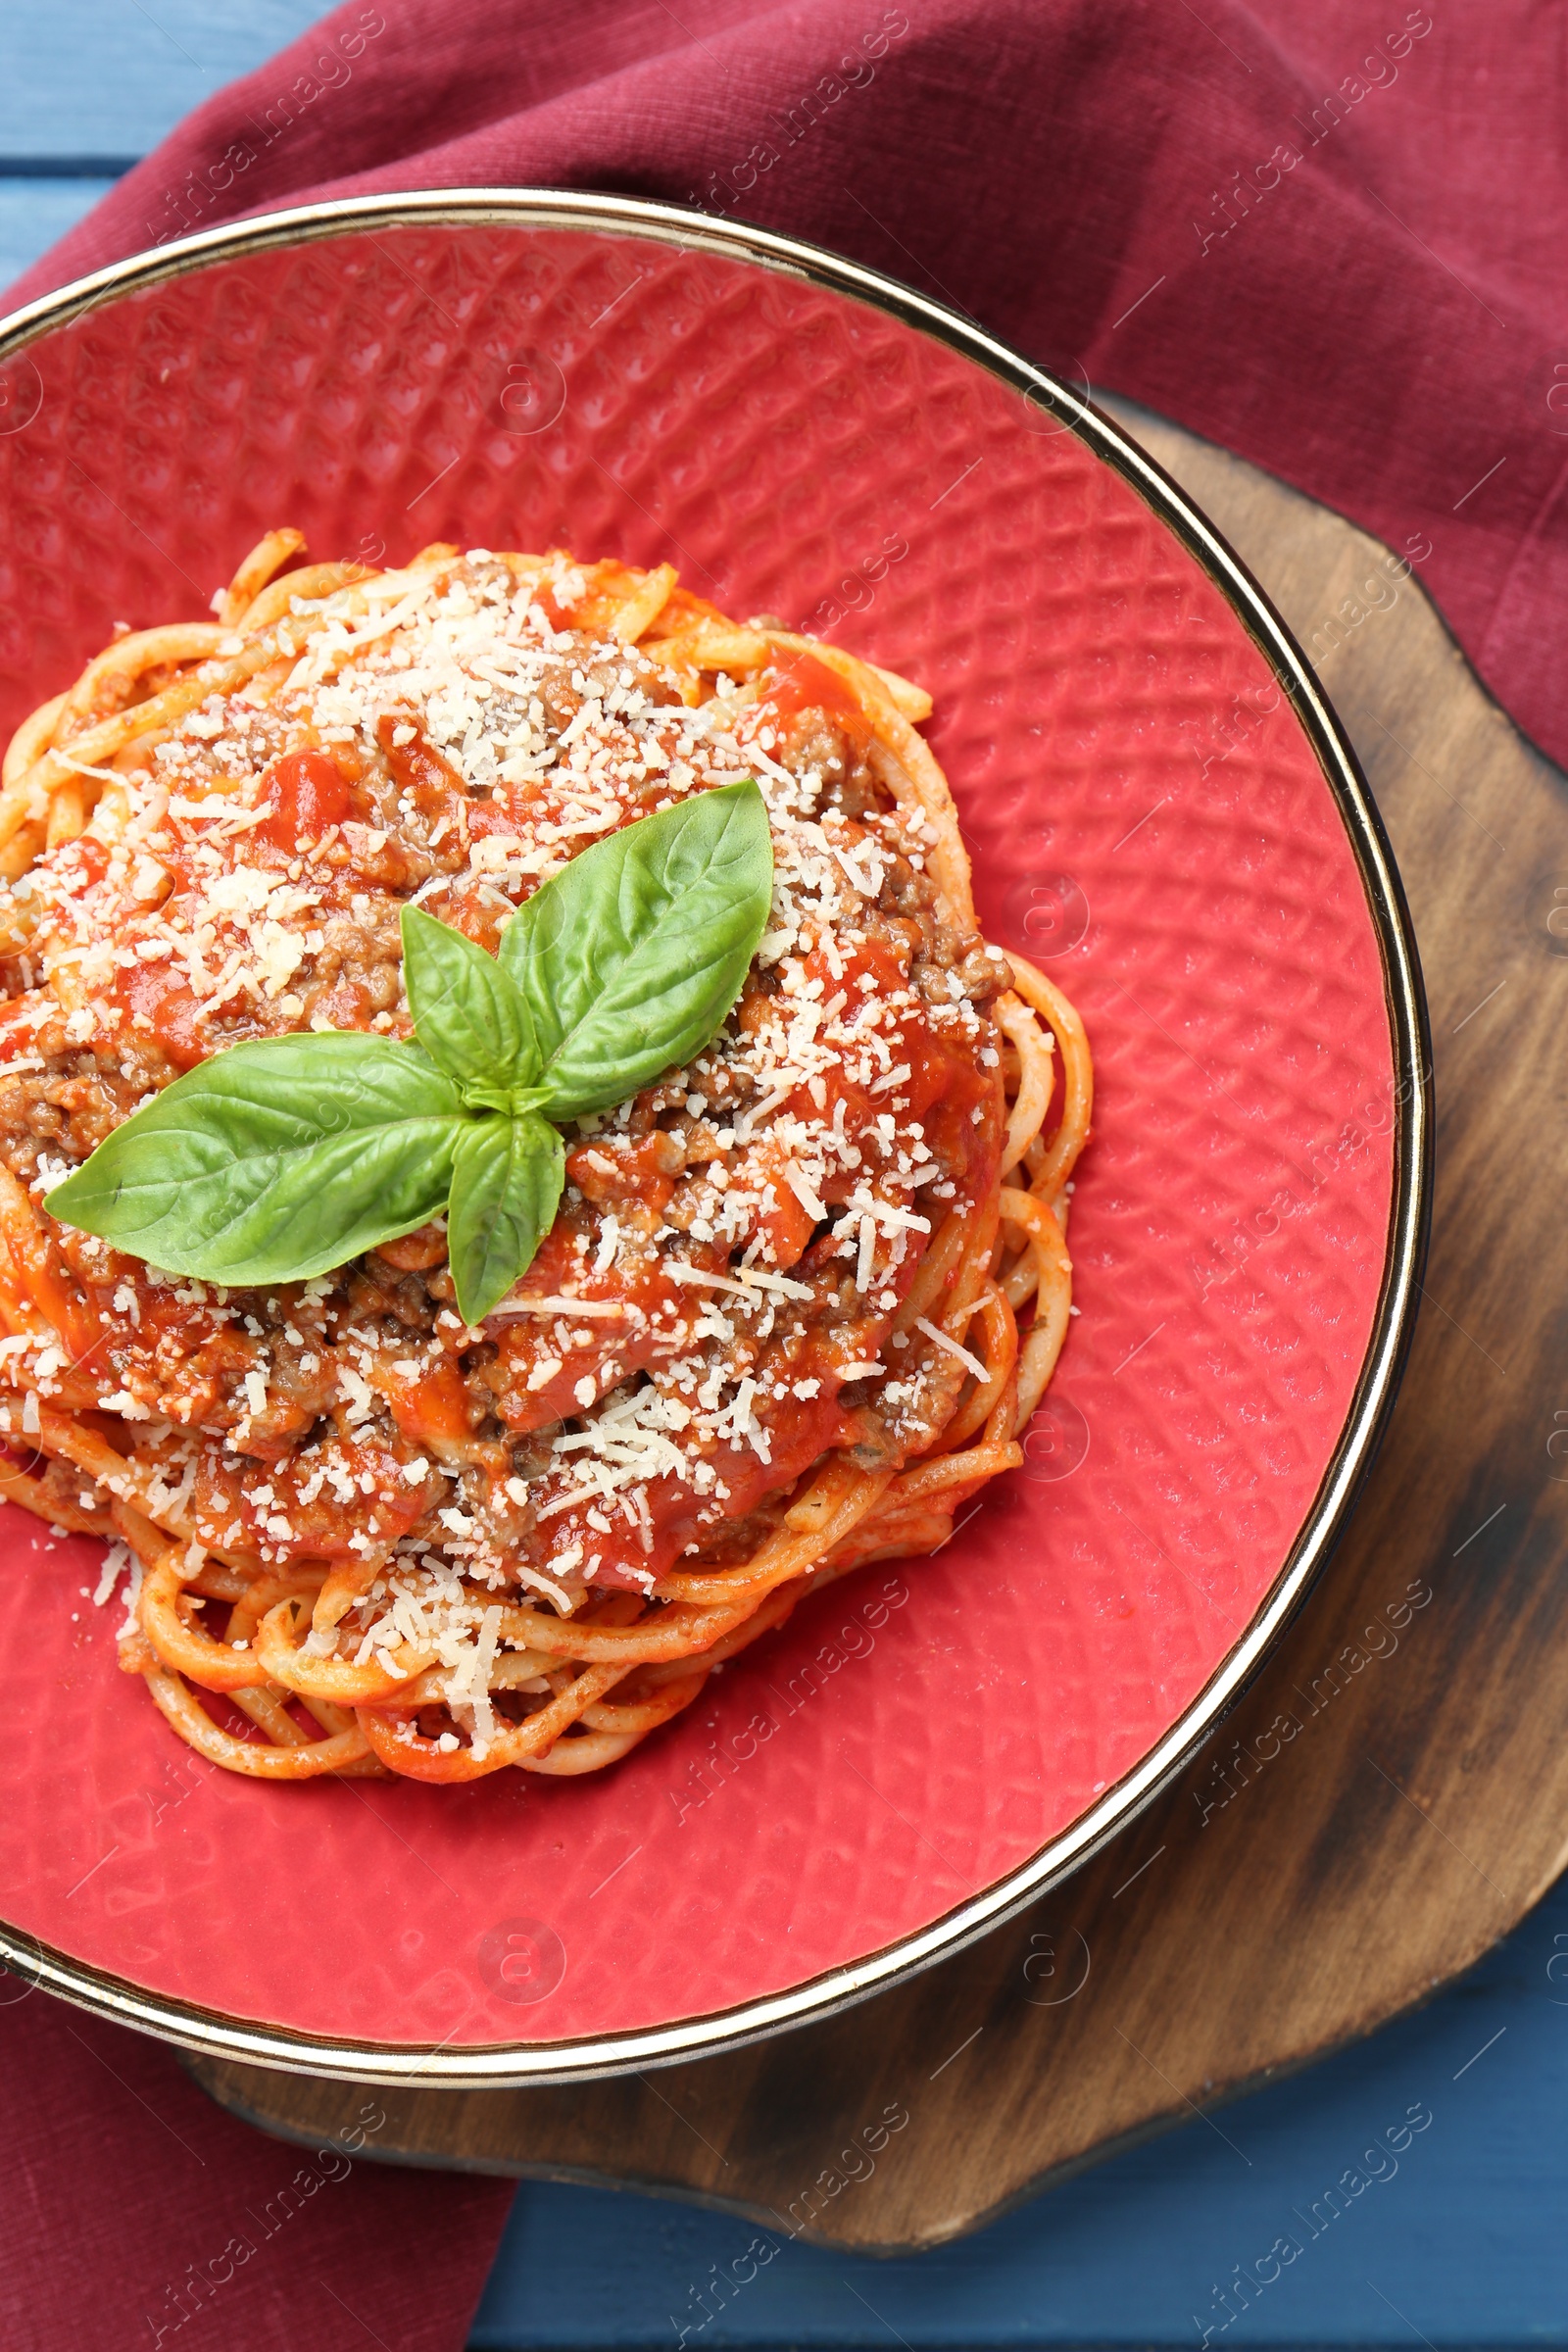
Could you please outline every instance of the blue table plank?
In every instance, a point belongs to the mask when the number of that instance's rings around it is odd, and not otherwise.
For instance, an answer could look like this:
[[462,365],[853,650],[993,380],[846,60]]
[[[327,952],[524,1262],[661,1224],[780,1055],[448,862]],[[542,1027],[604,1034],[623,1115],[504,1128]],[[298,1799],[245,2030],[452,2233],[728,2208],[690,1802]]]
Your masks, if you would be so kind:
[[319,0],[154,0],[150,10],[135,0],[51,0],[46,8],[5,0],[5,72],[0,74],[0,177],[11,160],[89,156],[126,158],[144,155],[186,114],[228,80],[255,69],[325,12]]
[[[884,2263],[777,2243],[742,2222],[665,2201],[545,2185],[524,2185],[471,2336],[472,2352],[641,2352],[641,2347],[763,2348],[1161,2346],[1568,2346],[1568,2152],[1562,2124],[1568,2083],[1568,1888],[1560,1888],[1464,1985],[1357,2049],[1089,2174],[972,2238],[916,2259]],[[54,0],[49,9],[9,9],[0,102],[0,283],[52,243],[111,184],[81,165],[139,157],[222,81],[254,68],[315,19],[318,0]],[[1172,1999],[1201,1999],[1201,1985],[1174,1985]]]
[[5,10],[5,72],[0,74],[0,291],[72,226],[113,183],[113,174],[151,150],[188,112],[232,78],[256,69],[324,13],[318,0],[159,0],[151,13],[136,0],[53,0],[49,8],[24,8],[20,1]]
[[0,291],[96,203],[120,171],[148,152],[189,112],[227,81],[260,66],[324,13],[318,0],[247,0],[219,7],[210,0],[159,0],[151,13],[136,0],[56,0],[46,9],[24,9],[20,3],[5,12],[6,72],[0,75]]

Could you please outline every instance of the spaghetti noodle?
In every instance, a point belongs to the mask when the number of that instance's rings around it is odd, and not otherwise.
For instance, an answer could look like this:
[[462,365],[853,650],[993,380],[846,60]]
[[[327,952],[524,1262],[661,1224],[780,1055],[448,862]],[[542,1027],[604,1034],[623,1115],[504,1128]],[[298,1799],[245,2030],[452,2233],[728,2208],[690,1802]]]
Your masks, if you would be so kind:
[[[1057,1359],[1071,1312],[1066,1196],[1091,1118],[1092,1065],[1079,1018],[1048,978],[977,935],[967,860],[946,781],[918,731],[930,699],[907,681],[762,618],[739,626],[657,568],[430,546],[399,571],[303,564],[300,534],[276,530],[241,565],[211,622],[124,632],[16,731],[0,778],[0,1492],[57,1525],[107,1537],[128,1583],[121,1654],[180,1737],[223,1767],[270,1780],[389,1773],[453,1783],[506,1767],[568,1776],[607,1766],[696,1698],[709,1674],[851,1567],[937,1549],[973,1494],[1009,1466]],[[50,1216],[49,1190],[176,1075],[238,1041],[329,1027],[410,1036],[397,931],[413,901],[492,951],[516,906],[580,850],[652,810],[750,774],[764,794],[774,853],[774,911],[736,1006],[708,1050],[617,1108],[573,1123],[561,1212],[526,1274],[478,1330],[456,1313],[441,1220],[313,1281],[231,1292],[159,1271]]]

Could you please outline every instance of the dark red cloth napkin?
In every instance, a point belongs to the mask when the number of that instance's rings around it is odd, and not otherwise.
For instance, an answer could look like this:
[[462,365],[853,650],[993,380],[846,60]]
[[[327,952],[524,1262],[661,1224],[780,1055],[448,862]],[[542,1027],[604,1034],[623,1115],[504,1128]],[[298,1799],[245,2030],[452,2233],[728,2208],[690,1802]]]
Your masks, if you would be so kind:
[[[913,0],[887,10],[879,0],[352,0],[279,57],[201,108],[13,290],[18,302],[143,247],[246,212],[349,193],[434,186],[535,184],[653,195],[794,232],[934,292],[1063,373],[1128,394],[1271,469],[1412,556],[1488,684],[1550,753],[1568,761],[1568,672],[1548,648],[1568,593],[1568,291],[1561,273],[1568,197],[1560,98],[1568,32],[1530,0]],[[371,2170],[347,2151],[297,2155],[210,2108],[166,2051],[31,1995],[0,2010],[7,2101],[3,2341],[47,2352],[147,2344],[296,2352],[380,2341],[402,2352],[454,2352],[496,2240],[509,2193],[503,2185]],[[1368,618],[1352,599],[1334,626]]]
[[155,241],[245,212],[352,192],[521,182],[654,195],[792,231],[941,295],[1040,360],[1134,397],[1264,466],[1413,556],[1486,681],[1552,756],[1568,761],[1568,666],[1545,654],[1568,595],[1568,291],[1561,266],[1568,203],[1561,94],[1568,30],[1533,0],[352,0],[264,69],[208,102],[20,283],[29,295]]
[[208,2101],[162,2044],[92,2019],[0,1972],[0,2342],[8,2352],[459,2352],[514,2193],[509,2182],[367,2164],[387,2120],[377,2092],[368,2086],[354,2104],[359,2120],[319,2147],[298,2148],[263,2136]]

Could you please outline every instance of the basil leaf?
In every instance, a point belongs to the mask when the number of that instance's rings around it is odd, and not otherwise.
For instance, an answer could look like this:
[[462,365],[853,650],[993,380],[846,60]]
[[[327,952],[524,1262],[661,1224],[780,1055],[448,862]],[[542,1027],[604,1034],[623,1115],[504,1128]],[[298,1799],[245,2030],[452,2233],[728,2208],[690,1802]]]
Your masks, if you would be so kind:
[[495,959],[460,932],[410,906],[402,914],[407,984],[419,1046],[351,1032],[283,1037],[234,1047],[183,1077],[121,1127],[49,1199],[52,1214],[172,1271],[233,1286],[309,1279],[449,1210],[450,1260],[460,1307],[470,1325],[483,1317],[527,1267],[553,1219],[564,1184],[564,1146],[550,1121],[608,1106],[692,1055],[710,1040],[738,994],[769,914],[773,860],[765,806],[750,777],[631,825],[578,857],[513,918]]
[[445,1207],[459,1139],[468,1125],[456,1088],[418,1049],[357,1033],[319,1033],[240,1044],[184,1075],[114,1132],[47,1200],[52,1215],[173,1272],[232,1285],[307,1279],[424,1223]]
[[525,1084],[538,1067],[530,1009],[518,989],[497,959],[460,931],[408,905],[401,914],[405,984],[419,1042],[437,1065],[458,1083],[504,1089],[511,1083]]
[[535,1111],[517,1117],[494,1116],[467,1124],[457,1149],[448,1216],[448,1256],[460,1312],[471,1328],[492,1310],[530,1264],[555,1216],[564,1180],[564,1149],[557,1130]]
[[773,857],[766,808],[755,781],[749,778],[647,817],[585,850],[521,907],[502,935],[500,960],[528,1004],[539,1059],[535,1076],[549,1116],[560,1120],[618,1102],[708,1045],[736,999],[769,916]]

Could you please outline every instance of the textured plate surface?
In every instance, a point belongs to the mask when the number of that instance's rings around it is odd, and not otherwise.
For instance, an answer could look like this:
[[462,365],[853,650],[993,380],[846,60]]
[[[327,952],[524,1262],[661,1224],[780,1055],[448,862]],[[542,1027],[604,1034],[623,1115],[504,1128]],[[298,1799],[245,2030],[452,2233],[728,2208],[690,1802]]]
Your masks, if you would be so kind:
[[159,285],[120,290],[15,358],[0,461],[0,722],[61,686],[115,626],[195,614],[263,529],[296,522],[318,556],[398,561],[432,538],[676,563],[686,583],[736,613],[773,612],[911,674],[937,698],[930,737],[956,787],[989,932],[1033,954],[1078,1001],[1091,1030],[1102,1091],[1071,1222],[1079,1316],[1027,1453],[938,1558],[859,1573],[719,1676],[701,1705],[607,1776],[558,1785],[508,1773],[452,1793],[404,1783],[271,1788],[218,1773],[172,1740],[137,1683],[115,1672],[112,1612],[91,1607],[97,1547],[5,1513],[0,1649],[13,1732],[0,1762],[0,1917],[58,1952],[156,1996],[299,2034],[407,2048],[606,2038],[746,2007],[912,1938],[1022,1867],[1142,1764],[1220,1670],[1283,1576],[1340,1445],[1380,1328],[1402,1102],[1379,937],[1344,813],[1303,726],[1238,614],[1165,521],[1074,431],[941,341],[842,292],[719,254],[582,226],[376,223],[321,242],[238,251]]

